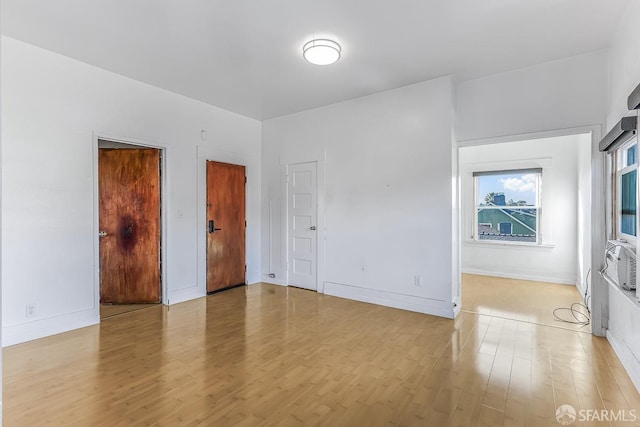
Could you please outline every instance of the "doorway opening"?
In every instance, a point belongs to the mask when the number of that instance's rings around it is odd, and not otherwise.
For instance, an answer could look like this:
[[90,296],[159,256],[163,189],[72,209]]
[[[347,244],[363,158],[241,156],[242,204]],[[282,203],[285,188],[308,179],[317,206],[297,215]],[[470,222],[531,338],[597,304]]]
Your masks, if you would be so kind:
[[459,149],[461,233],[462,310],[494,316],[591,332],[589,321],[591,307],[592,257],[592,133],[569,134],[537,136],[463,145]]
[[157,305],[162,302],[162,190],[162,149],[138,144],[99,138],[97,162],[98,187],[98,215],[99,289],[100,317],[104,318]]

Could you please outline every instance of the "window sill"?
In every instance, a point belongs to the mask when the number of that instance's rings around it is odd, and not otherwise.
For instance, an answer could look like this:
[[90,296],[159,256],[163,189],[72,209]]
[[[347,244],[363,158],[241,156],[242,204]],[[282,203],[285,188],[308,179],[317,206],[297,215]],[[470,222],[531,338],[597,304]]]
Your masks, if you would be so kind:
[[621,235],[623,236],[619,236],[614,240],[616,241],[624,243],[627,243],[636,246],[636,238],[635,236]]
[[542,244],[522,242],[496,241],[481,241],[470,239],[466,239],[463,243],[470,246],[476,246],[498,248],[509,249],[509,248],[530,249],[551,249],[555,248],[556,244]]
[[621,288],[605,275],[601,274],[604,280],[609,284],[611,288],[620,293],[625,297],[635,306],[640,310],[640,301],[636,297],[636,290],[626,290]]

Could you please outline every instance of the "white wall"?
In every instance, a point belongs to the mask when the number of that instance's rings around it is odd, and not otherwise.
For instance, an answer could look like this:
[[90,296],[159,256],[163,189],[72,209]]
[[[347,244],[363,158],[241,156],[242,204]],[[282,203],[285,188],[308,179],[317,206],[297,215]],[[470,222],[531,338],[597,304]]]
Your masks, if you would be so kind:
[[[276,282],[285,284],[285,223],[283,168],[288,163],[317,160],[322,169],[324,193],[319,196],[323,199],[325,224],[319,224],[320,238],[324,235],[325,263],[321,266],[319,290],[329,294],[451,317],[453,316],[452,295],[459,284],[457,252],[452,241],[458,207],[453,207],[452,188],[457,174],[452,139],[453,104],[451,79],[442,78],[410,86],[263,122],[263,259],[267,260],[271,249],[271,268],[264,262],[263,280],[270,281],[268,273],[276,274]],[[424,276],[424,284],[419,288],[413,283],[416,275]],[[269,222],[269,205],[273,221]]]
[[622,117],[628,115],[627,102],[627,97],[640,82],[640,39],[638,35],[638,23],[640,19],[640,2],[631,1],[623,14],[614,37],[607,60],[608,66],[608,83],[609,95],[607,107],[606,131],[610,130]]
[[[587,226],[579,230],[579,198],[590,194],[589,180],[581,189],[580,172],[584,162],[580,162],[580,157],[590,157],[590,134],[577,135],[466,147],[460,148],[460,174],[461,178],[463,247],[462,252],[462,272],[568,284],[580,283],[578,272],[583,270],[583,260],[578,255],[578,239],[585,240],[585,235],[591,235]],[[477,242],[472,239],[474,218],[474,180],[472,175],[474,171],[542,167],[541,210],[541,226],[542,246],[508,244],[493,242]]]
[[[250,119],[129,79],[3,36],[2,87],[3,189],[2,246],[3,324],[5,345],[11,344],[99,322],[95,257],[95,199],[94,133],[142,141],[165,148],[165,202],[166,234],[164,238],[166,255],[165,300],[174,303],[205,294],[205,284],[199,278],[205,256],[197,237],[204,232],[205,224],[198,214],[203,210],[204,181],[197,176],[207,157],[217,160],[233,159],[248,165],[247,214],[248,219],[247,246],[248,282],[258,282],[260,269],[260,122]],[[36,318],[25,318],[25,304],[36,304]],[[200,139],[202,128],[208,131],[207,142]]]
[[607,69],[606,65],[607,55],[606,50],[591,53],[537,65],[526,68],[462,82],[457,86],[457,104],[456,131],[459,142],[510,135],[516,135],[600,124],[604,122],[607,94],[606,87]]
[[[609,90],[610,94],[607,113],[607,131],[624,116],[631,114],[627,110],[627,97],[640,82],[640,40],[637,34],[640,17],[640,2],[633,1],[628,4],[613,40],[609,60]],[[629,299],[618,290],[609,286],[609,319],[607,337],[639,391],[640,389],[640,328],[640,306]]]

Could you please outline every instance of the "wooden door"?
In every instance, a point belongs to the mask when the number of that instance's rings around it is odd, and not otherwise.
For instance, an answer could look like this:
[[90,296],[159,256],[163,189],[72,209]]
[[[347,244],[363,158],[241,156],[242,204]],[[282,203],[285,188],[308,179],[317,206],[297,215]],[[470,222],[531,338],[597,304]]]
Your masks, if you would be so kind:
[[288,264],[288,284],[312,290],[317,290],[316,268],[317,260],[317,232],[316,228],[317,214],[317,179],[316,162],[293,164],[288,166],[287,179]]
[[100,240],[100,276],[101,302],[125,304],[136,303],[159,303],[161,298],[160,263],[160,151],[156,149],[101,149],[99,151],[99,210]]
[[245,260],[245,190],[246,178],[244,166],[208,161],[207,166],[207,293],[239,285],[244,285],[246,269]]

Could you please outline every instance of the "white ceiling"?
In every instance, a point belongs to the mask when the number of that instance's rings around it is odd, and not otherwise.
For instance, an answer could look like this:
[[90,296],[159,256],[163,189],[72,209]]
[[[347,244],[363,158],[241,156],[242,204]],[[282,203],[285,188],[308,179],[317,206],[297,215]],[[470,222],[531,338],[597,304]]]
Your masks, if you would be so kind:
[[[257,119],[266,119],[415,83],[449,74],[461,80],[522,67],[608,47],[616,25],[628,0],[322,0],[90,0],[2,0],[2,33],[7,35],[105,69]],[[331,66],[313,66],[302,59],[301,46],[313,35],[332,36],[343,46],[342,60]]]

